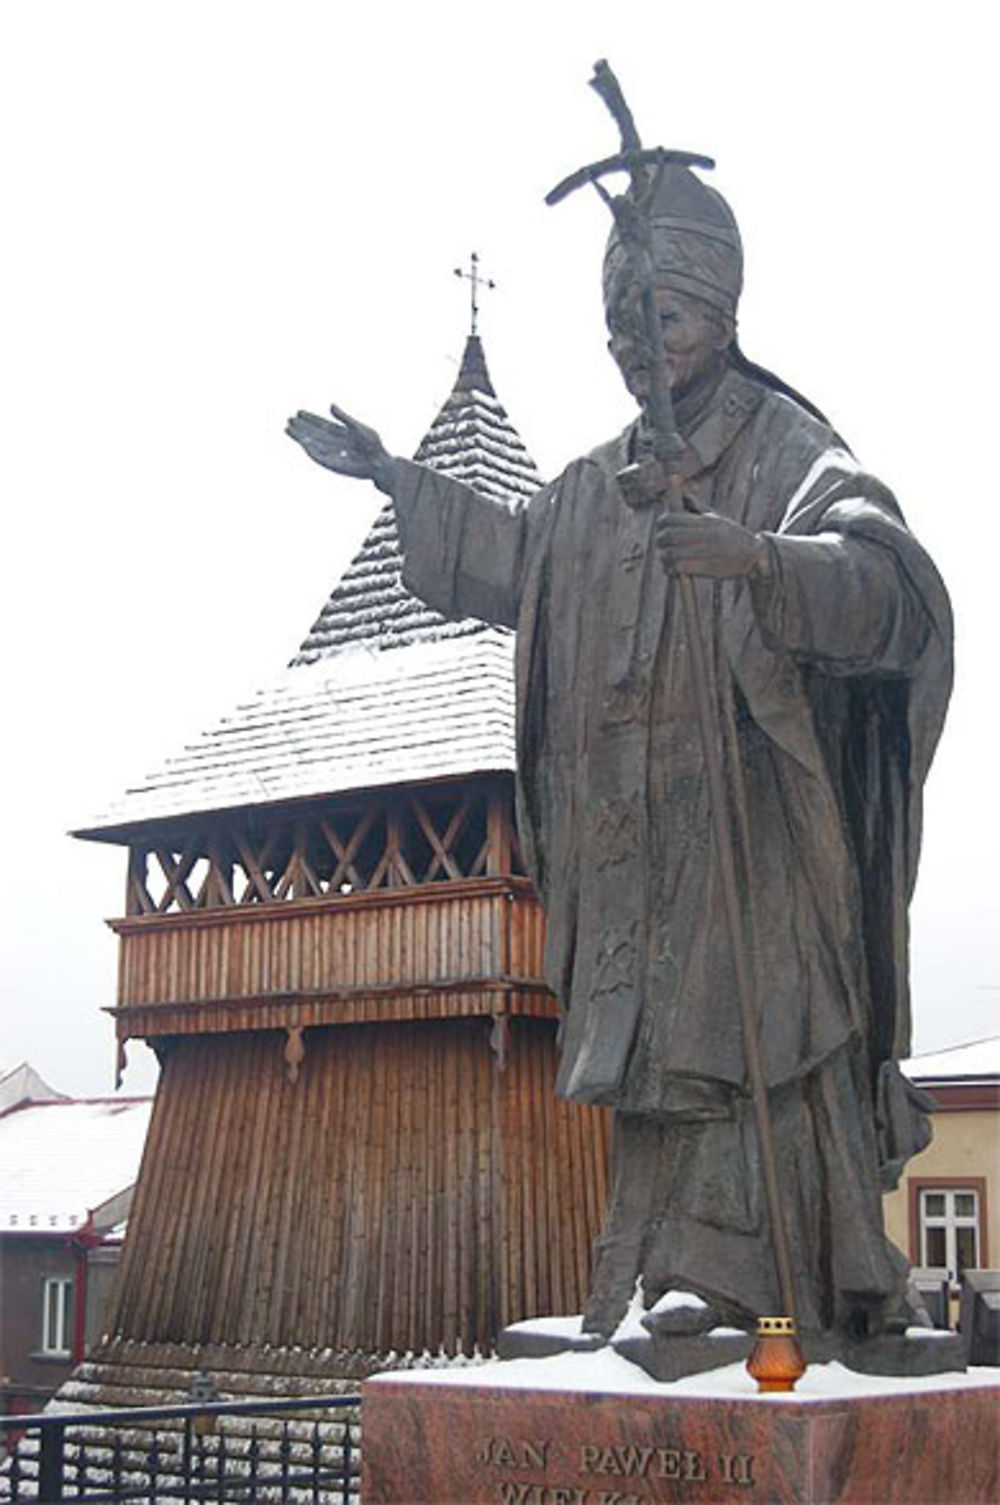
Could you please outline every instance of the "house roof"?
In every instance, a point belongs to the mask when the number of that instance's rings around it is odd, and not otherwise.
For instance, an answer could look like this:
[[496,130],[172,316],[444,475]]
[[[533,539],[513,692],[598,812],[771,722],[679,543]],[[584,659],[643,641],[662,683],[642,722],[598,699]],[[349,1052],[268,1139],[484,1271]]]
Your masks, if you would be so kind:
[[65,1095],[53,1090],[29,1063],[24,1062],[12,1069],[0,1068],[0,1117],[29,1102],[36,1102],[65,1100]]
[[[402,556],[391,500],[381,511],[356,557],[338,582],[289,666],[147,778],[140,780],[74,835],[120,841],[138,827],[199,814],[413,782],[514,768],[513,634],[477,621],[449,621],[411,595],[402,584]],[[479,337],[469,336],[455,386],[415,453],[415,459],[475,486],[479,492],[514,506],[536,491],[542,480],[492,387]]]
[[152,1104],[152,1098],[108,1099],[32,1102],[0,1118],[0,1234],[72,1233],[85,1227],[90,1212],[136,1182]]
[[979,1083],[1000,1081],[1000,1035],[952,1047],[938,1052],[913,1057],[901,1063],[903,1070],[910,1079],[923,1084],[936,1082]]

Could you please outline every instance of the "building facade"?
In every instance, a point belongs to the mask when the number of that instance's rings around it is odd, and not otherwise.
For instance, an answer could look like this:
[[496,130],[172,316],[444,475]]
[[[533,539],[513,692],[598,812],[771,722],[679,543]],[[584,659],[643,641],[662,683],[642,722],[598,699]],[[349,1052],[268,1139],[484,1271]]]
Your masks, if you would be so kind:
[[989,1268],[1000,1259],[1000,1041],[1000,1037],[917,1057],[903,1064],[909,1078],[932,1098],[935,1107],[932,1144],[908,1163],[898,1188],[884,1198],[887,1232],[915,1268],[944,1271],[957,1298],[958,1283],[964,1270]]
[[[128,913],[113,922],[121,947],[115,1023],[120,1045],[139,1037],[156,1049],[162,1070],[107,1339],[76,1378],[73,1398],[170,1393],[206,1367],[231,1394],[251,1390],[286,1361],[289,1386],[334,1384],[401,1355],[454,1357],[489,1350],[503,1325],[543,1312],[579,1312],[587,1291],[591,1241],[600,1229],[606,1188],[607,1116],[554,1098],[556,1004],[542,980],[543,916],[520,859],[513,810],[514,733],[513,634],[474,622],[445,621],[404,590],[393,509],[389,502],[286,670],[78,835],[128,847]],[[514,506],[541,482],[493,390],[479,338],[470,337],[454,389],[418,450],[417,457]]]
[[0,1407],[6,1413],[36,1411],[67,1378],[89,1349],[99,1343],[105,1330],[112,1285],[150,1114],[150,1098],[75,1100],[54,1092],[26,1065],[0,1079]]

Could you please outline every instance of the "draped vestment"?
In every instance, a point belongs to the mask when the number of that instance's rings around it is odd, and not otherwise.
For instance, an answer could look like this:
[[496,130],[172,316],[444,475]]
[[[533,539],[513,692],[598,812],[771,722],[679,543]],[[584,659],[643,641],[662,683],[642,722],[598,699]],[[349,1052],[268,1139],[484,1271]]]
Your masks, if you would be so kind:
[[[723,765],[760,1021],[759,1033],[805,1326],[830,1326],[858,1299],[874,1303],[899,1292],[902,1264],[882,1235],[880,1189],[927,1139],[922,1117],[894,1062],[908,1052],[907,911],[919,851],[921,790],[943,719],[950,682],[950,616],[945,588],[884,485],[860,470],[826,425],[751,375],[729,366],[711,398],[685,428],[684,495],[766,537],[768,568],[746,580],[695,579]],[[615,1188],[605,1241],[616,1282],[643,1273],[649,1296],[673,1284],[697,1290],[736,1316],[777,1310],[731,953],[724,919],[688,650],[676,582],[662,570],[653,541],[656,507],[629,505],[616,477],[644,441],[637,425],[576,462],[520,509],[510,509],[424,467],[397,460],[393,485],[408,587],[442,612],[517,627],[518,819],[529,866],[547,914],[546,976],[562,1004],[560,1094],[616,1109]]]

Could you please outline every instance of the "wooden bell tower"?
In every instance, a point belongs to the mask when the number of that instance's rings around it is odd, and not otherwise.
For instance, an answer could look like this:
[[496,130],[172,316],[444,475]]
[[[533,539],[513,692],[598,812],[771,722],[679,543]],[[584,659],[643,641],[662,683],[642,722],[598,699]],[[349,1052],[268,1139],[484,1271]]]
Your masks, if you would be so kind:
[[[501,1326],[537,1314],[581,1311],[587,1293],[590,1246],[604,1214],[606,1115],[554,1098],[556,1006],[542,979],[543,918],[519,854],[513,811],[514,722],[513,635],[472,621],[447,622],[404,591],[393,507],[388,503],[288,668],[79,836],[128,846],[127,914],[111,922],[122,946],[115,1022],[119,1043],[140,1037],[156,1049],[163,1068],[126,1243],[111,1333],[87,1370],[88,1395],[169,1392],[192,1370],[333,1376],[404,1354],[488,1352]],[[490,382],[479,337],[470,337],[456,385],[415,456],[514,506],[541,483]]]

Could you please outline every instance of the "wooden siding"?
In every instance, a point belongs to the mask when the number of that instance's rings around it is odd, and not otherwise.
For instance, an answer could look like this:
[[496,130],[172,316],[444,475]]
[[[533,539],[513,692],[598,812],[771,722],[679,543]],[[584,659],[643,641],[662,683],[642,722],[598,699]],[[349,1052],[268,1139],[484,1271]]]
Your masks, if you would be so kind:
[[126,1245],[112,1335],[141,1343],[292,1345],[387,1352],[489,1347],[501,1325],[541,1313],[579,1311],[585,1299],[591,1242],[599,1230],[606,1192],[607,1116],[600,1111],[562,1103],[554,1097],[554,1026],[549,1020],[511,1020],[502,1049],[489,1019],[319,1029],[309,1033],[297,1082],[290,1082],[283,1054],[284,1034],[262,1033],[179,1041],[167,1052]]
[[555,1014],[555,1004],[541,979],[544,923],[528,879],[483,878],[253,909],[220,909],[111,921],[121,940],[117,1017],[119,1038],[362,1022],[377,1019],[409,1019],[503,1013]]

